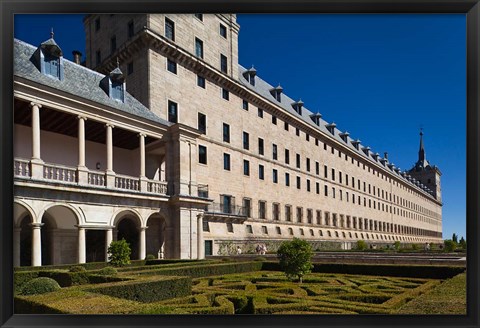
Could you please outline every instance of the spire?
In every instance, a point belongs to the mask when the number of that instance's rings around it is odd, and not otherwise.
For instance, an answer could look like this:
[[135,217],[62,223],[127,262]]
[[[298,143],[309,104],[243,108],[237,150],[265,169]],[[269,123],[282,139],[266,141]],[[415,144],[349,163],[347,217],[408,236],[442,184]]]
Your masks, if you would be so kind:
[[420,131],[420,140],[419,155],[419,162],[424,162],[426,159],[424,147],[423,140],[423,128],[421,128]]

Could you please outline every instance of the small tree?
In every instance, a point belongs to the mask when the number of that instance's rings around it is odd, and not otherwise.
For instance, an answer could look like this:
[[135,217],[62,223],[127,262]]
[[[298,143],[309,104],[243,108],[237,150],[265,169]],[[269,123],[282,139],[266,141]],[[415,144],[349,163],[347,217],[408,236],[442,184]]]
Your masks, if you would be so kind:
[[456,247],[456,243],[452,240],[445,240],[444,243],[444,251],[447,252],[452,252],[454,251]]
[[456,233],[453,233],[452,237],[452,241],[455,243],[458,243],[458,235],[457,237]]
[[394,246],[395,250],[398,251],[400,250],[401,245],[400,241],[395,241]]
[[112,241],[109,246],[107,251],[109,263],[115,266],[122,266],[130,264],[130,258],[131,250],[128,242],[124,239],[117,241]]
[[303,276],[308,273],[310,273],[313,266],[311,262],[313,255],[313,250],[311,245],[307,241],[295,238],[291,241],[283,242],[278,249],[277,256],[279,259],[281,268],[285,273],[288,279],[292,280],[298,278],[300,283],[302,283]]
[[466,241],[463,236],[462,236],[459,242],[459,246],[460,246],[462,250],[466,250],[467,246]]
[[361,250],[362,251],[367,249],[367,245],[365,241],[363,240],[358,240],[357,243],[357,250]]

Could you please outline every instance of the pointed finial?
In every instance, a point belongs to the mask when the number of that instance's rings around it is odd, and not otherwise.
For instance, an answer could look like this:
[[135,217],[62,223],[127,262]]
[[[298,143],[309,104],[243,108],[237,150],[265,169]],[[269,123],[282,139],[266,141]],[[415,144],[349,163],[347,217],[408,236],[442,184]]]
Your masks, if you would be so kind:
[[50,34],[52,40],[54,36],[54,31],[52,26],[51,31],[51,33]]
[[420,135],[423,136],[423,127],[421,127],[420,130]]
[[119,68],[119,61],[118,57],[116,58],[117,68]]

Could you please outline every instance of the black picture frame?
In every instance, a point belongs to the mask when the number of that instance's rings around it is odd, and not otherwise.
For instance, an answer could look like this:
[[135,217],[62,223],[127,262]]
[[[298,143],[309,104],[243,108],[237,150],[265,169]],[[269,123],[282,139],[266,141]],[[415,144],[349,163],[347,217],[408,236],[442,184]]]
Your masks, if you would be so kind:
[[[0,113],[1,134],[0,177],[0,219],[0,282],[1,286],[0,327],[7,327],[130,327],[151,326],[166,327],[189,326],[222,326],[227,324],[231,326],[289,326],[296,327],[317,326],[328,327],[332,326],[383,327],[479,327],[479,300],[479,234],[479,159],[480,65],[480,0],[421,0],[417,1],[369,0],[260,0],[221,0],[197,1],[193,0],[149,1],[139,1],[135,2],[102,0],[98,1],[56,1],[0,0],[2,30],[1,53],[1,84],[0,95],[2,107]],[[367,315],[351,316],[269,316],[262,315],[222,316],[186,315],[146,316],[132,315],[126,316],[84,315],[13,315],[13,266],[12,251],[13,181],[13,99],[13,15],[23,13],[90,13],[106,13],[169,12],[190,13],[201,12],[205,13],[226,12],[249,13],[464,13],[467,18],[467,129],[466,133],[467,143],[467,236],[468,248],[467,261],[468,265],[467,280],[467,316],[442,315],[400,316]]]

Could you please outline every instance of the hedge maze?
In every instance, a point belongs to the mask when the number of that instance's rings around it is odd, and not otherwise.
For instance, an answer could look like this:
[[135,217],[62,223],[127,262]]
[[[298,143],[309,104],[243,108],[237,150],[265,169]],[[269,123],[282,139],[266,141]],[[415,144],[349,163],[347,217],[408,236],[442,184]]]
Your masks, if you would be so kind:
[[[17,292],[15,299],[15,313],[126,314],[344,314],[394,314],[410,301],[436,288],[446,279],[463,272],[465,268],[438,267],[430,277],[411,278],[411,267],[405,267],[402,277],[402,267],[397,266],[397,276],[381,275],[383,271],[388,273],[391,267],[369,266],[371,275],[366,275],[367,266],[344,266],[336,271],[351,273],[331,273],[332,267],[325,265],[316,265],[314,272],[304,277],[303,283],[289,281],[282,272],[275,270],[275,264],[255,261],[245,262],[200,261],[193,262],[164,263],[154,262],[149,265],[126,267],[111,276],[98,274],[98,269],[75,272],[60,269],[40,271],[20,271],[15,273],[15,285]],[[21,286],[35,277],[48,277],[56,280],[62,288],[53,292],[34,296],[20,295]]]

